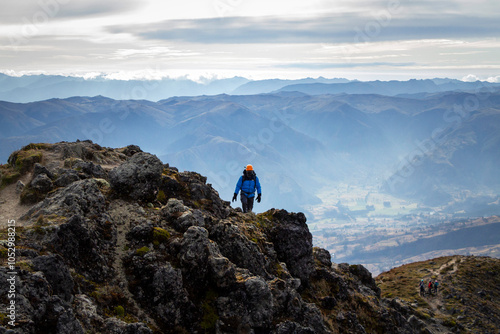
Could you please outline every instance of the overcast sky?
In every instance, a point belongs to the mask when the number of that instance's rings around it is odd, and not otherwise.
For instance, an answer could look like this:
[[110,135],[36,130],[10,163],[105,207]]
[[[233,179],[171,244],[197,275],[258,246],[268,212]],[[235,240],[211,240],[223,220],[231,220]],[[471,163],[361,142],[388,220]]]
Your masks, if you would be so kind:
[[180,1],[162,0],[2,0],[0,4],[0,71],[9,74],[40,73],[90,76],[104,74],[114,78],[184,76],[191,78],[244,76],[251,79],[273,78],[336,77],[364,80],[375,80],[446,77],[471,80],[478,78],[500,81],[500,0],[494,0],[300,0],[184,0]]

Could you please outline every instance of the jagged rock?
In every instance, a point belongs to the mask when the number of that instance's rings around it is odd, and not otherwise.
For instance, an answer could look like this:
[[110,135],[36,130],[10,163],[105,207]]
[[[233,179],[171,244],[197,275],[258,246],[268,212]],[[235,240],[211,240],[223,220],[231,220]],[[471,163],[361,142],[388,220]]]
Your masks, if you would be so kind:
[[48,299],[46,312],[43,316],[36,328],[37,332],[50,332],[60,334],[72,333],[77,334],[82,334],[84,333],[83,329],[74,314],[73,310],[70,305],[64,302],[56,296],[53,296]]
[[55,215],[68,217],[75,214],[85,216],[92,216],[99,215],[104,212],[105,206],[105,199],[98,186],[95,180],[90,179],[75,182],[64,188],[58,189],[44,200],[31,208],[22,218],[28,218],[32,216],[46,215]]
[[111,258],[106,257],[113,242],[113,229],[108,223],[96,221],[92,227],[81,215],[76,215],[60,226],[47,243],[63,256],[73,267],[77,268],[90,279],[97,282],[103,282],[112,275]]
[[75,311],[77,319],[80,321],[84,329],[89,329],[97,325],[99,326],[104,323],[104,319],[98,314],[98,310],[97,305],[93,302],[89,296],[82,294],[77,294],[74,299]]
[[42,271],[48,282],[51,285],[53,293],[59,296],[64,300],[68,302],[71,302],[73,298],[73,291],[74,283],[69,271],[61,256],[57,255],[49,255],[45,256],[41,256],[37,257],[32,260],[33,264],[35,270]]
[[89,161],[81,161],[76,163],[73,167],[73,169],[86,175],[87,178],[107,178],[107,172],[99,165],[97,165]]
[[45,174],[39,174],[31,181],[30,186],[33,189],[38,192],[42,194],[46,194],[47,193],[53,189],[53,184],[50,178]]
[[67,186],[72,183],[80,180],[80,178],[77,171],[72,169],[64,169],[54,182],[54,184],[58,187],[63,187]]
[[350,273],[358,277],[363,286],[365,286],[372,290],[379,298],[381,293],[380,289],[377,285],[370,272],[363,266],[359,264],[357,265],[351,265],[349,268]]
[[51,179],[55,178],[54,177],[54,175],[44,166],[39,163],[35,163],[33,171],[33,178],[39,175],[43,175],[43,174],[47,176]]
[[278,257],[281,261],[285,262],[292,275],[301,279],[304,284],[307,284],[309,277],[313,271],[314,265],[312,247],[312,236],[307,226],[305,217],[303,213],[289,213],[284,210],[277,210],[273,212],[273,226],[269,232],[270,238],[274,244]]
[[161,212],[162,216],[166,219],[169,219],[172,215],[176,218],[180,216],[183,213],[189,210],[189,208],[183,204],[182,200],[179,200],[175,198],[170,198],[167,203],[163,208],[162,206]]
[[[223,257],[216,244],[210,241],[208,237],[208,232],[205,228],[196,226],[191,226],[184,234],[179,246],[179,251],[177,256],[183,268],[183,274],[187,280],[192,282],[196,281],[195,288],[201,291],[204,289],[210,278],[210,274],[220,272],[219,263],[212,258],[219,258]],[[237,280],[234,276],[234,271],[228,270],[223,270],[228,277],[217,277],[220,279],[233,281]]]
[[148,153],[141,152],[135,154],[127,161],[114,169],[109,173],[110,183],[113,189],[118,195],[130,198],[133,200],[148,201],[154,200],[157,192],[160,185],[163,168],[162,162],[155,156]]
[[408,322],[411,327],[416,330],[421,331],[425,326],[425,324],[414,315],[412,315],[408,318]]
[[18,180],[16,184],[16,192],[17,194],[21,194],[24,188],[25,188],[25,184],[22,181]]
[[[32,273],[21,270],[16,277],[16,323],[19,323],[19,319],[23,319],[23,325],[20,332],[16,325],[15,333],[55,333],[59,334],[68,333],[83,333],[82,327],[75,317],[72,307],[58,295],[52,295],[52,290],[44,275],[40,273]],[[12,276],[4,268],[0,268],[0,279],[4,282]],[[9,284],[0,284],[0,291],[3,296],[8,296]]]
[[299,324],[295,322],[289,321],[285,321],[277,326],[275,333],[278,334],[314,334],[316,333],[312,328],[308,327],[304,327]]
[[127,323],[123,321],[116,318],[107,318],[104,324],[103,330],[102,334],[151,334],[153,333],[151,329],[147,327],[144,323]]
[[151,285],[153,294],[153,299],[149,301],[156,312],[166,324],[172,324],[175,326],[185,324],[189,316],[187,316],[194,307],[188,298],[188,294],[183,285],[183,277],[180,269],[174,269],[170,263],[167,263],[156,270],[153,276],[153,280]]
[[273,316],[273,297],[268,285],[262,278],[253,276],[246,279],[240,284],[239,288],[229,293],[228,297],[219,297],[217,300],[217,308],[223,323],[229,323],[231,319],[236,320],[240,328],[270,328]]
[[318,247],[314,247],[313,250],[313,254],[315,259],[323,266],[328,267],[328,268],[332,266],[331,257],[329,251]]
[[270,265],[258,247],[256,243],[251,241],[240,231],[238,227],[232,224],[228,221],[223,221],[211,228],[210,237],[218,243],[221,253],[239,267],[249,269],[253,274],[265,277],[270,277],[268,272],[270,269]]
[[170,198],[165,206],[161,210],[162,217],[172,223],[175,229],[181,232],[185,232],[188,228],[192,226],[196,226],[205,227],[205,223],[203,215],[201,211],[197,209],[193,210],[184,205],[182,201],[174,198]]
[[143,152],[139,146],[135,145],[129,145],[123,149],[123,154],[124,154],[129,157],[130,157],[137,153]]

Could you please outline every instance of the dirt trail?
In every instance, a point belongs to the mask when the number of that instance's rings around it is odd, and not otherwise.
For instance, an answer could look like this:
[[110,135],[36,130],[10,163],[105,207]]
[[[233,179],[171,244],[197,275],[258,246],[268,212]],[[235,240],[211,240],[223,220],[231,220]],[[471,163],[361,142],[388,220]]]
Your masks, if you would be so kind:
[[[16,220],[16,226],[22,226],[24,225],[20,218],[21,216],[29,210],[31,206],[27,205],[22,205],[20,202],[20,193],[16,190],[17,186],[17,182],[6,187],[0,191],[0,229],[6,228],[9,220]],[[31,173],[29,173],[20,177],[20,181],[27,184],[31,178]]]
[[[436,276],[441,288],[443,287],[443,275],[440,273],[447,268],[452,267],[451,271],[447,271],[446,276],[455,273],[458,269],[458,262],[457,264],[458,256],[453,256],[451,260],[445,263],[440,267],[436,270],[431,270],[430,276]],[[438,289],[437,295],[433,295],[430,297],[426,297],[427,302],[434,312],[439,312],[443,305],[443,298]]]

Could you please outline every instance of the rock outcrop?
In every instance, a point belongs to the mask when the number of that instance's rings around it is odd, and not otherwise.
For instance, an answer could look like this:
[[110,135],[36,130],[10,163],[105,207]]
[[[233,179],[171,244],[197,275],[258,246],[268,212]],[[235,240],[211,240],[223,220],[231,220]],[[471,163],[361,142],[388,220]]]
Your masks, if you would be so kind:
[[[277,333],[429,333],[424,321],[410,309],[380,297],[380,290],[368,271],[360,265],[332,264],[329,252],[313,246],[304,214],[273,209],[261,214],[245,214],[231,208],[206,181],[205,177],[193,172],[181,172],[135,146],[118,149],[103,148],[90,142],[33,144],[13,154],[10,166],[13,174],[33,173],[32,180],[23,192],[34,192],[29,200],[35,202],[23,217],[24,227],[16,229],[16,311],[15,326],[10,325],[6,313],[0,319],[0,333]],[[8,286],[1,284],[0,291],[2,311],[6,309]],[[0,269],[0,281],[6,282],[10,271],[4,265]],[[23,164],[22,156],[31,157]],[[7,253],[5,247],[1,246],[2,255]]]

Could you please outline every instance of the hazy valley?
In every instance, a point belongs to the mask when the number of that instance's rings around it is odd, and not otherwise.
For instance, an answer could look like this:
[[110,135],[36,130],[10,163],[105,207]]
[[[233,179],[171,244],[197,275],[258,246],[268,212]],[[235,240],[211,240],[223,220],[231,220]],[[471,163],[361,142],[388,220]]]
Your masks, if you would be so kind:
[[[117,147],[134,144],[157,155],[163,161],[184,170],[193,170],[204,174],[223,199],[231,199],[237,179],[247,162],[254,165],[263,185],[263,200],[255,209],[260,212],[273,207],[305,212],[316,243],[330,250],[336,261],[365,263],[374,273],[425,256],[453,252],[498,256],[498,238],[488,230],[477,230],[490,237],[470,246],[459,239],[445,249],[434,246],[421,246],[418,242],[474,227],[479,228],[487,224],[475,218],[495,216],[500,213],[499,195],[500,183],[500,92],[498,85],[480,82],[468,83],[452,80],[418,80],[362,83],[338,79],[306,79],[301,81],[277,80],[251,81],[241,78],[204,84],[175,85],[185,90],[172,90],[158,82],[115,82],[103,80],[81,80],[74,86],[71,78],[61,77],[18,78],[2,77],[0,84],[7,97],[21,96],[37,99],[29,92],[41,92],[42,85],[52,92],[60,91],[61,97],[72,92],[86,92],[117,97],[110,89],[125,94],[126,99],[114,99],[102,96],[55,99],[24,103],[0,102],[0,162],[5,163],[11,152],[31,142],[57,142],[89,139],[102,146]],[[220,95],[184,96],[160,98],[183,92]],[[133,99],[138,87],[151,95],[144,95],[144,99]],[[496,218],[487,219],[491,228],[498,227]],[[400,249],[414,247],[416,252],[405,254]],[[96,87],[86,91],[81,85]]]

